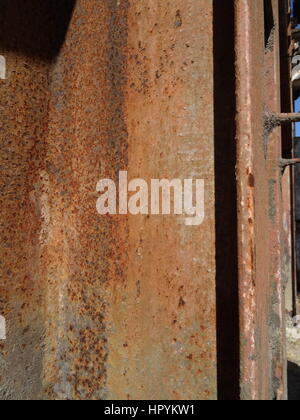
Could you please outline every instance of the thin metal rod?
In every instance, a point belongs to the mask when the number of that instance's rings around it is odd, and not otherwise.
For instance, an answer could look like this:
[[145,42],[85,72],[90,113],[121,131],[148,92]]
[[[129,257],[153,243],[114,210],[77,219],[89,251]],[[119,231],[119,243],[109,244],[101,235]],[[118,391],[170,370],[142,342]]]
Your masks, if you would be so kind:
[[293,159],[280,159],[280,167],[283,169],[287,167],[288,166],[299,164],[300,164],[300,158],[295,158]]
[[279,127],[284,124],[290,124],[298,122],[300,122],[300,113],[276,113],[266,112],[265,117],[265,131],[266,135],[270,134],[275,128]]
[[281,113],[279,114],[278,115],[278,122],[282,123],[280,124],[289,123],[293,123],[300,122],[300,113]]

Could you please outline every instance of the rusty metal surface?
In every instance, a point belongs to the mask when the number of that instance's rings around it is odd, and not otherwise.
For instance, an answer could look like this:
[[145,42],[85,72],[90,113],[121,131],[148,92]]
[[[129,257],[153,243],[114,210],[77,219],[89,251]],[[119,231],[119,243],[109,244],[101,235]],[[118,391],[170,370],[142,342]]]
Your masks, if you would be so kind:
[[[51,399],[205,400],[218,398],[253,400],[286,399],[286,362],[284,346],[284,282],[290,266],[290,179],[287,168],[283,174],[282,147],[279,119],[291,119],[280,106],[279,31],[279,0],[232,0],[229,7],[210,0],[90,0],[46,1],[0,0],[0,54],[7,60],[7,79],[0,81],[0,231],[0,312],[7,320],[7,341],[0,341],[0,399]],[[175,216],[133,215],[100,216],[96,210],[96,182],[105,178],[118,179],[119,170],[127,170],[129,179],[196,178],[205,180],[205,220],[201,226],[186,226]]]
[[237,131],[238,153],[237,171],[238,187],[239,239],[240,324],[241,338],[241,398],[253,400],[270,399],[285,399],[285,380],[284,337],[284,304],[282,274],[282,247],[281,242],[282,222],[281,172],[279,165],[281,154],[280,129],[269,131],[265,124],[265,112],[280,112],[279,76],[278,25],[278,1],[268,1],[268,12],[271,16],[264,16],[264,1],[255,2],[247,0],[236,0],[236,22],[237,88]]
[[296,292],[295,288],[296,284],[294,274],[292,246],[292,216],[291,201],[292,203],[291,194],[291,183],[293,168],[291,167],[286,167],[283,173],[282,180],[283,213],[283,233],[282,237],[283,253],[282,271],[284,286],[285,284],[285,308],[292,314],[296,314]]
[[[0,36],[1,54],[6,54],[9,78],[0,85],[1,109],[1,313],[7,317],[9,339],[1,344],[0,369],[0,399],[213,399],[217,398],[216,371],[215,259],[213,100],[213,2],[209,0],[175,0],[167,4],[164,0],[104,0],[77,0],[60,9],[60,37],[50,43],[52,24],[58,22],[54,11],[59,2],[33,2],[27,11],[23,1],[1,1],[1,20],[9,36]],[[177,218],[157,216],[99,216],[96,211],[96,184],[102,178],[116,179],[118,170],[129,169],[129,178],[182,178],[192,176],[206,180],[206,217],[203,225],[193,228],[178,224]],[[31,47],[38,37],[38,49]],[[36,20],[42,23],[37,27],[31,23]]]
[[[283,228],[284,220],[284,208],[290,205],[290,200],[286,203],[282,194],[284,183],[281,171],[277,164],[282,155],[281,130],[276,129],[269,135],[268,150],[268,179],[270,184],[272,184],[273,200],[269,204],[272,215],[269,219],[270,250],[269,269],[270,288],[269,337],[271,348],[271,370],[272,390],[274,397],[279,400],[286,399],[287,378],[287,365],[285,351],[285,302],[284,289],[285,285],[284,258],[285,254],[284,243],[285,233]],[[279,113],[281,109],[280,82],[280,52],[278,47],[280,42],[279,33],[279,10],[278,1],[273,0],[274,28],[274,47],[266,51],[265,58],[265,65],[266,77],[265,94],[266,108],[272,112]],[[286,115],[282,115],[283,119]]]
[[[263,93],[263,81],[261,64],[264,60],[263,51],[263,8],[262,2],[253,2],[245,0],[236,0],[236,18],[237,94],[237,166],[239,226],[239,293],[240,309],[241,353],[241,399],[257,399],[267,395],[268,383],[261,390],[262,378],[267,381],[269,376],[263,361],[267,356],[265,351],[261,354],[261,350],[266,348],[267,332],[265,326],[262,332],[263,320],[258,318],[258,302],[259,296],[266,296],[268,292],[267,288],[268,268],[256,259],[259,255],[257,247],[261,242],[263,252],[262,256],[267,260],[267,235],[261,236],[261,241],[257,241],[257,226],[261,218],[265,227],[266,223],[265,216],[267,189],[264,170],[259,165],[255,166],[258,159],[264,163],[263,126],[263,114],[264,110]],[[259,284],[257,273],[259,268],[261,271]],[[261,209],[255,209],[255,203],[260,204]],[[254,200],[259,195],[260,200]]]
[[[47,7],[42,7],[31,10],[31,19],[25,19],[24,6],[19,8],[20,1],[1,1],[0,6],[1,33],[0,37],[1,53],[5,55],[7,64],[7,80],[0,80],[1,112],[1,164],[0,196],[1,206],[0,224],[1,232],[0,259],[1,269],[0,296],[1,315],[7,318],[7,340],[0,342],[1,353],[0,358],[1,379],[0,390],[0,399],[10,399],[17,397],[24,399],[40,395],[44,329],[44,318],[43,299],[45,283],[40,270],[40,262],[41,250],[39,240],[43,216],[37,200],[42,200],[42,194],[37,198],[35,188],[38,188],[38,171],[44,152],[44,140],[47,129],[48,99],[48,61],[40,57],[44,54],[43,42],[47,36],[47,22],[53,18],[53,11]],[[36,29],[40,35],[39,42],[36,38]],[[32,46],[31,54],[27,51],[28,46]],[[22,26],[24,32],[18,32]],[[50,42],[48,52],[52,48]]]
[[[148,181],[152,178],[195,177],[204,179],[206,186],[205,224],[198,228],[188,230],[173,218],[141,217],[128,217],[128,267],[127,280],[116,293],[112,316],[116,323],[114,329],[110,334],[111,350],[109,357],[108,385],[110,398],[130,397],[157,399],[216,399],[216,355],[214,210],[214,185],[213,88],[212,1],[174,1],[165,8],[165,2],[161,0],[149,3],[133,2],[128,10],[128,44],[127,91],[125,97],[125,111],[128,133],[128,156],[129,178],[140,177]],[[133,361],[127,367],[127,360]],[[119,371],[125,372],[120,378]]]
[[[296,248],[296,233],[295,210],[295,173],[298,164],[284,171],[284,175],[282,181],[283,209],[283,233],[282,240],[284,245],[283,252],[283,280],[286,285],[285,293],[286,309],[291,313],[296,314],[297,281]],[[291,58],[294,48],[293,49],[291,14],[290,2],[286,0],[279,0],[279,6],[280,10],[279,15],[280,49],[281,99],[281,112],[290,113],[293,111],[293,96],[291,80]],[[295,156],[295,144],[292,140],[293,136],[293,128],[292,124],[282,124],[282,157],[289,160]]]

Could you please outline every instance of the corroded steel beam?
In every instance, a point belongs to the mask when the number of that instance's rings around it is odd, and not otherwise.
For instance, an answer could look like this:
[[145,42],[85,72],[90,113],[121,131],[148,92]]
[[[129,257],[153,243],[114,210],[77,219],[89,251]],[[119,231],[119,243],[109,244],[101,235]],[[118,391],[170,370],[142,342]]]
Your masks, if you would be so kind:
[[[1,279],[1,313],[7,318],[8,340],[1,342],[0,377],[0,399],[213,399],[217,398],[215,270],[213,63],[213,0],[207,0],[141,0],[18,1],[1,1],[1,25],[0,48],[7,61],[7,79],[0,84],[1,110]],[[101,216],[96,212],[97,182],[105,177],[116,180],[120,170],[128,170],[130,178],[200,178],[205,180],[205,222],[199,227],[186,226],[173,216]]]
[[[265,106],[275,112],[280,112],[279,49],[272,47],[278,45],[278,1],[268,1],[270,17],[264,15],[264,1],[236,0],[236,48],[237,106],[237,170],[238,192],[239,278],[241,377],[241,398],[246,400],[277,399],[285,398],[286,382],[286,368],[284,356],[284,305],[282,271],[282,251],[281,246],[282,222],[281,173],[278,163],[281,156],[280,131],[265,130]],[[265,24],[269,24],[268,32],[262,30]]]
[[[282,245],[281,148],[279,123],[287,120],[280,112],[279,71],[278,36],[278,0],[269,0],[266,9],[262,0],[234,0],[218,9],[218,2],[211,0],[76,0],[0,0],[0,53],[6,68],[0,83],[0,233],[0,315],[5,317],[7,329],[6,339],[0,341],[0,400],[21,399],[206,400],[232,396],[243,399],[284,399],[286,390],[283,320]],[[141,178],[149,185],[152,179],[202,179],[205,184],[205,218],[201,226],[187,226],[175,215],[133,214],[99,215],[96,208],[98,181],[104,179],[118,181],[119,171],[127,171],[129,179]],[[266,129],[265,108],[277,116],[272,130]]]

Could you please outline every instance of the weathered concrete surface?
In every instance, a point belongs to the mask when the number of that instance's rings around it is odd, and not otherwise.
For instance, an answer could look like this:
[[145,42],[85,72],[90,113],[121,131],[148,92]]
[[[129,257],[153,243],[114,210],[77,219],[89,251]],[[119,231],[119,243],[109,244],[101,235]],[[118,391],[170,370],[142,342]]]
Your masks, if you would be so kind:
[[[41,53],[49,41],[47,10],[53,23],[56,2],[47,2],[46,10],[37,4],[25,11],[24,3],[15,1],[6,2],[1,17],[5,28],[13,27],[11,42],[5,36],[0,45],[8,60],[8,80],[1,82],[1,245],[1,313],[7,317],[8,341],[1,342],[0,377],[0,398],[5,399],[216,399],[215,239],[214,224],[213,64],[213,33],[212,0],[145,0],[141,1],[113,0],[76,0],[71,18],[69,1],[59,36],[45,55]],[[99,216],[96,211],[96,183],[103,178],[116,178],[121,169],[128,169],[130,178],[204,178],[206,185],[206,217],[203,226],[189,227],[180,224],[178,218],[157,216]],[[27,28],[24,24],[32,12],[46,26],[39,50],[31,50],[41,28]]]

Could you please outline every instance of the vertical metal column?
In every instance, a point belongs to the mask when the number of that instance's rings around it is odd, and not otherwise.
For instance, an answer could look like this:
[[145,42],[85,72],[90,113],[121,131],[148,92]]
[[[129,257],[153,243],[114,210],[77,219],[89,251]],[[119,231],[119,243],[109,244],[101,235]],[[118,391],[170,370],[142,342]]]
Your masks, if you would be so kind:
[[[19,398],[72,399],[217,399],[216,351],[214,129],[213,38],[213,0],[207,0],[102,0],[78,0],[72,3],[74,7],[66,26],[60,24],[64,15],[63,2],[8,0],[1,9],[0,54],[7,53],[8,78],[1,87],[2,164],[1,226],[3,237],[0,245],[1,259],[1,313],[7,317],[8,340],[1,345],[0,374],[0,392],[3,399]],[[99,179],[110,178],[117,181],[119,170],[129,170],[129,179],[140,177],[148,182],[152,179],[195,178],[205,180],[205,222],[197,227],[186,226],[175,216],[98,216],[96,209],[96,186]],[[42,53],[57,31],[61,39],[46,56]],[[39,22],[42,14],[43,29],[32,24],[34,18]],[[3,27],[12,36],[5,38]],[[57,9],[62,15],[50,16]]]
[[238,197],[239,267],[241,354],[241,398],[254,400],[263,399],[285,398],[285,362],[283,353],[284,345],[284,301],[283,297],[281,236],[282,228],[281,172],[279,165],[281,154],[280,130],[273,131],[265,122],[265,113],[268,108],[276,113],[280,111],[279,81],[278,20],[278,1],[256,2],[248,0],[236,0],[237,112],[237,138],[238,156],[237,165]]

